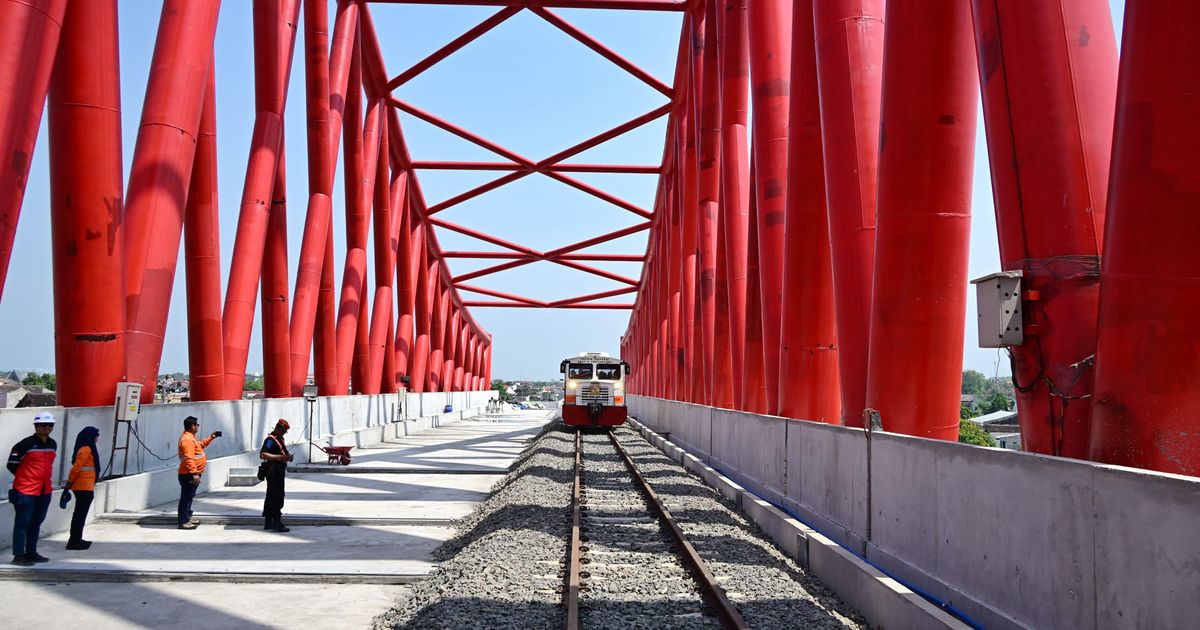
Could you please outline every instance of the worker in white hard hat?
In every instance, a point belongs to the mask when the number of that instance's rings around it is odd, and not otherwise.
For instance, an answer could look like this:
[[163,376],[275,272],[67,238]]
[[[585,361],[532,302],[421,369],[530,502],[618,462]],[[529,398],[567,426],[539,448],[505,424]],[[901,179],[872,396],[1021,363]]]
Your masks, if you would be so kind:
[[57,451],[57,444],[50,436],[55,426],[55,418],[51,413],[43,411],[36,414],[33,420],[35,433],[19,442],[12,449],[6,466],[13,475],[13,485],[9,492],[9,499],[16,512],[12,537],[14,557],[12,563],[24,567],[49,560],[36,552],[41,525],[45,518],[51,502],[53,469]]

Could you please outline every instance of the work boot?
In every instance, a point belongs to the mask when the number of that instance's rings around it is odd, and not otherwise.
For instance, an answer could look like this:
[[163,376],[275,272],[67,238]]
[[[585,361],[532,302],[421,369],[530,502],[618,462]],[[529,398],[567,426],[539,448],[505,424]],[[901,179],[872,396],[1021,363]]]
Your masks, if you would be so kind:
[[33,563],[45,563],[50,561],[49,558],[42,556],[35,552],[34,553],[26,554],[26,559]]
[[22,566],[29,567],[27,566],[32,566],[36,563],[23,554],[19,555],[14,555],[12,562],[13,565]]
[[91,541],[81,540],[70,540],[66,545],[66,550],[85,550],[89,549],[91,545]]
[[271,531],[283,533],[289,532],[290,528],[286,527],[282,522],[281,517],[273,519],[273,525],[272,523]]
[[198,526],[198,525],[202,524],[200,520],[194,517],[189,517],[189,521],[188,522]]
[[264,528],[262,529],[269,531],[273,529],[274,525],[274,519],[271,517],[264,517]]
[[195,530],[198,526],[195,524],[190,522],[186,522],[178,525],[178,529],[187,530]]

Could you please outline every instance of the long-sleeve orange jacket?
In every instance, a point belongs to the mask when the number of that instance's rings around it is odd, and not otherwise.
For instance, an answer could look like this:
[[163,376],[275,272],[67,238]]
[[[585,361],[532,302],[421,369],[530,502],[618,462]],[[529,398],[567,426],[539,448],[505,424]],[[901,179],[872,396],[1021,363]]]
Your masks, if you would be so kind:
[[97,477],[97,466],[93,459],[92,449],[85,445],[80,448],[75,457],[75,461],[68,475],[68,488],[75,491],[94,491]]
[[213,436],[198,441],[192,433],[184,431],[179,440],[178,447],[178,454],[180,461],[178,474],[202,474],[205,469],[207,459],[203,449],[213,441]]

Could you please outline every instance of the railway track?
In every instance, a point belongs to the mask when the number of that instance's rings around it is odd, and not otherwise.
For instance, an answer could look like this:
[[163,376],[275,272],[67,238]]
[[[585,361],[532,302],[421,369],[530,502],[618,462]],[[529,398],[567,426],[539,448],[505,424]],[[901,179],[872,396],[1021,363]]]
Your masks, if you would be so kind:
[[575,472],[572,499],[571,540],[568,549],[565,601],[568,629],[603,627],[749,628],[739,612],[620,442],[616,430],[602,434],[575,432]]

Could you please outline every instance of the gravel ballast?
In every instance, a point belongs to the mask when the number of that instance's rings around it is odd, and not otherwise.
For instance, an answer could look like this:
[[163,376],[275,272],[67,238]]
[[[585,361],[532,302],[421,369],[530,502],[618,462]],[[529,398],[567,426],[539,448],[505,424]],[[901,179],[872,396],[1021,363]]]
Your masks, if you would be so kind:
[[[375,628],[556,628],[564,623],[563,589],[570,520],[575,434],[558,423],[534,442],[486,502],[459,524],[458,534],[435,552],[443,562],[428,580],[415,584],[409,597],[375,620]],[[712,628],[719,627],[639,493],[621,486],[630,477],[605,434],[585,433],[585,575],[581,592],[581,625],[585,628]],[[727,500],[629,429],[621,428],[617,436],[752,628],[865,628],[862,618],[782,553]]]

